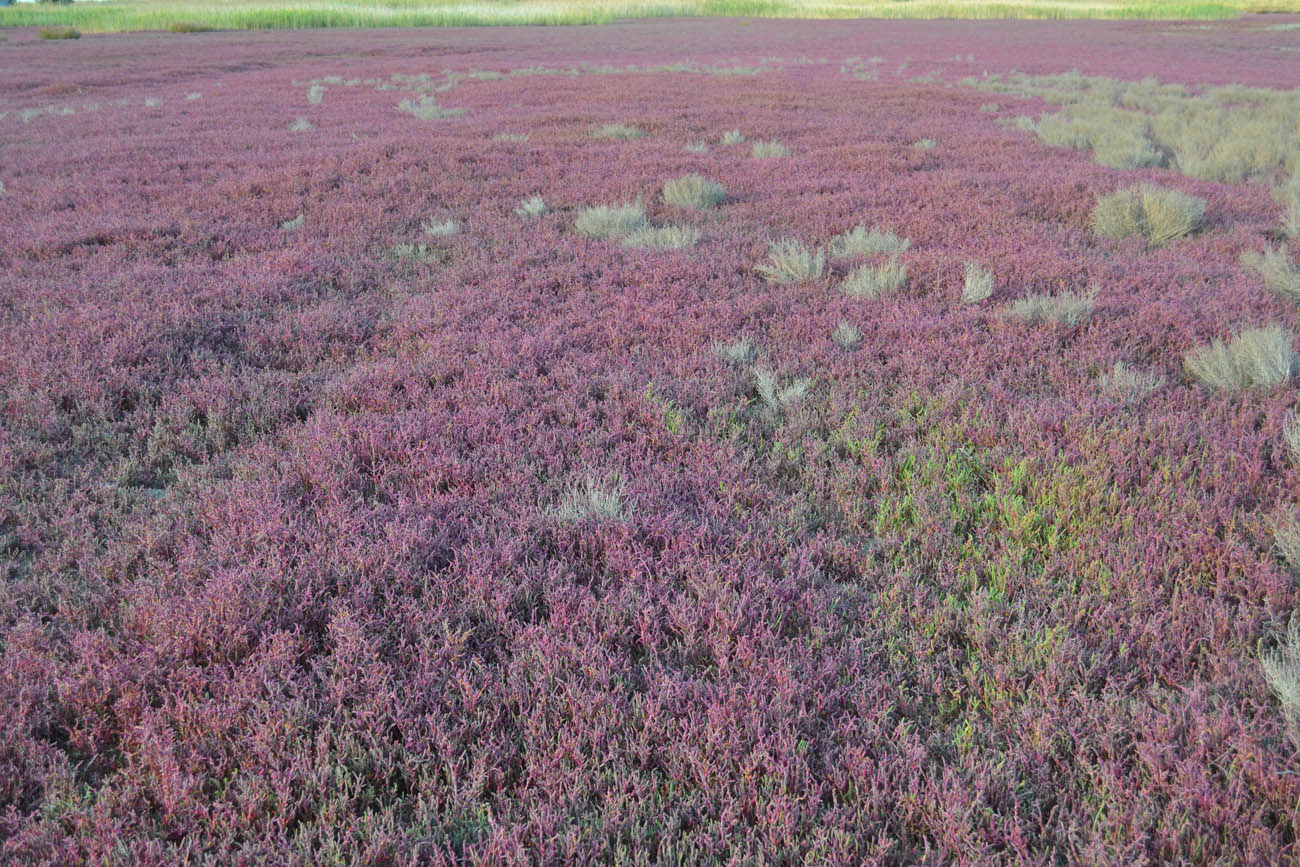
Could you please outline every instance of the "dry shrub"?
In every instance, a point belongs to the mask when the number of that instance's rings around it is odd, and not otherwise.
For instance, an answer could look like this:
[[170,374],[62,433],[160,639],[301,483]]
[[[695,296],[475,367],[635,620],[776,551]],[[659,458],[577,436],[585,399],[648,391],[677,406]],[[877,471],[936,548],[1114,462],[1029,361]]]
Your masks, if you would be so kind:
[[845,351],[852,351],[861,343],[862,333],[858,328],[846,320],[841,320],[831,334],[831,338],[834,343]]
[[1165,377],[1159,374],[1143,371],[1122,361],[1116,361],[1113,367],[1098,379],[1103,390],[1120,400],[1127,405],[1135,405],[1165,385],[1166,381]]
[[622,521],[633,511],[624,494],[624,484],[619,476],[614,475],[602,480],[588,477],[566,489],[558,506],[552,510],[552,516],[562,523],[575,524],[590,520],[603,521]]
[[39,35],[41,40],[71,40],[80,39],[82,34],[78,29],[68,26],[49,26],[41,29]]
[[1151,245],[1161,245],[1190,233],[1200,225],[1205,207],[1205,200],[1178,191],[1144,184],[1137,187],[1122,189],[1099,199],[1091,215],[1091,224],[1094,232],[1100,236],[1116,240],[1140,234]]
[[581,209],[575,222],[574,227],[579,233],[588,237],[603,239],[617,237],[624,237],[646,227],[648,223],[645,209],[639,200],[632,203],[612,205],[599,205]]
[[621,242],[624,247],[633,248],[645,248],[657,250],[673,250],[687,248],[698,242],[701,236],[700,230],[691,226],[666,225],[668,226],[648,226],[633,232],[622,238]]
[[1078,324],[1089,316],[1095,304],[1096,289],[1085,295],[1074,293],[1064,293],[1056,295],[1038,294],[1031,294],[1013,303],[1007,312],[1014,317],[1032,323],[1050,322],[1073,326]]
[[1184,356],[1184,367],[1192,378],[1203,385],[1220,390],[1234,391],[1252,387],[1275,387],[1290,378],[1293,360],[1292,336],[1279,326],[1243,330],[1228,343],[1216,339],[1209,345],[1193,349]]
[[1293,615],[1286,633],[1278,638],[1276,650],[1261,655],[1260,660],[1266,682],[1280,701],[1288,734],[1296,748],[1300,750],[1300,621]]
[[534,218],[543,216],[550,211],[544,199],[541,195],[534,195],[521,201],[518,207],[514,208],[514,213],[518,216],[528,218]]
[[1279,297],[1293,301],[1300,300],[1300,271],[1287,255],[1284,245],[1277,248],[1266,247],[1262,253],[1250,251],[1242,255],[1242,264],[1259,274],[1268,290]]
[[725,199],[725,189],[719,184],[696,173],[692,173],[666,182],[663,187],[662,196],[667,204],[683,208],[704,209],[715,207]]
[[910,240],[898,236],[891,231],[874,228],[869,229],[862,223],[852,229],[834,237],[829,244],[830,255],[834,258],[847,258],[884,253],[897,253],[907,250],[910,246]]
[[839,288],[845,294],[851,297],[869,299],[875,299],[898,290],[906,281],[908,273],[907,267],[895,257],[880,265],[862,265],[850,272],[841,283]]
[[821,277],[824,270],[825,262],[825,253],[822,249],[810,250],[797,240],[786,238],[769,244],[769,261],[759,265],[754,269],[768,281],[781,284],[788,284]]
[[991,271],[972,261],[967,261],[964,265],[964,279],[962,293],[962,302],[968,304],[974,304],[989,298],[993,293],[995,286],[994,276]]
[[792,150],[784,144],[778,141],[773,140],[771,141],[757,141],[753,143],[751,151],[753,157],[760,158],[770,158],[791,156]]
[[639,128],[619,123],[610,123],[595,129],[591,134],[593,138],[616,140],[634,140],[646,137],[647,133]]

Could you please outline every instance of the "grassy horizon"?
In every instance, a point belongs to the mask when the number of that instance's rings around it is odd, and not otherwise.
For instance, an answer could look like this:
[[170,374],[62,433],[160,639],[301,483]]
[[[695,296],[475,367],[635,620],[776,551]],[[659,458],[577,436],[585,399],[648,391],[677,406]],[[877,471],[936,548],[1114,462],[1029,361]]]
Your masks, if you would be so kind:
[[370,0],[364,3],[341,0],[236,0],[219,4],[210,0],[109,0],[66,5],[26,4],[0,8],[0,27],[66,25],[90,32],[163,30],[180,23],[218,29],[280,29],[594,24],[629,18],[712,16],[815,19],[864,18],[1058,19],[1063,18],[1125,19],[1223,19],[1253,12],[1300,12],[1300,0],[1188,2],[1184,0],[1152,0],[1144,3],[1109,0],[907,0],[665,0],[618,0],[612,4],[583,0],[526,0],[515,4],[496,0]]

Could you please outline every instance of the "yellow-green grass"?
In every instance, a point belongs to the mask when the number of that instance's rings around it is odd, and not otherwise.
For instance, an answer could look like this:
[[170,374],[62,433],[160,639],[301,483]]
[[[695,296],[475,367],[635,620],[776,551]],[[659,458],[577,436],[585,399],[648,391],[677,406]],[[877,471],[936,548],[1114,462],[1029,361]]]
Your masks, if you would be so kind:
[[719,16],[795,18],[1082,18],[1209,19],[1234,17],[1251,11],[1300,11],[1300,0],[1216,0],[1207,3],[1184,0],[1007,0],[995,3],[984,0],[668,0],[482,0],[220,0],[112,0],[84,2],[68,4],[20,4],[0,8],[0,27],[65,25],[91,32],[170,29],[179,22],[201,29],[278,29],[285,28],[447,26],[602,23],[632,17]]

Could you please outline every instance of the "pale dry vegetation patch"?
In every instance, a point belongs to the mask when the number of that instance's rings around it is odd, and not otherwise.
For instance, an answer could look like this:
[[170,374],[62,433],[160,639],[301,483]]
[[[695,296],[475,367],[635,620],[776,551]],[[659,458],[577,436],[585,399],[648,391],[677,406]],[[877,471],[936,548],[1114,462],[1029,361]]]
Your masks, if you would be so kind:
[[624,483],[618,475],[612,475],[604,479],[598,479],[590,476],[566,488],[557,507],[552,510],[552,516],[561,523],[576,524],[590,520],[603,521],[623,521],[633,510],[631,504],[626,500]]
[[514,209],[514,213],[518,216],[526,218],[534,218],[543,216],[550,211],[544,199],[541,195],[534,195],[521,201],[520,204]]
[[690,247],[697,243],[701,236],[700,230],[692,226],[666,225],[662,226],[648,226],[630,233],[621,239],[621,245],[630,248],[644,248],[658,250],[675,250]]
[[584,236],[598,239],[621,238],[647,227],[648,223],[646,212],[640,200],[631,203],[608,205],[598,205],[581,209],[575,221],[574,229]]
[[1300,750],[1300,621],[1293,615],[1286,633],[1278,637],[1276,649],[1261,654],[1260,660],[1266,682],[1277,697],[1281,705],[1288,735],[1296,748]]
[[1167,380],[1164,376],[1157,373],[1144,371],[1122,361],[1116,361],[1112,368],[1099,376],[1099,384],[1104,391],[1128,405],[1135,405],[1165,385]]
[[812,386],[811,380],[806,378],[797,378],[781,386],[776,375],[770,371],[758,368],[754,373],[756,393],[765,408],[775,414],[784,413],[793,405],[803,400]]
[[722,145],[735,145],[742,144],[747,140],[738,128],[724,132],[721,138]]
[[1271,388],[1281,384],[1290,377],[1294,358],[1291,335],[1278,325],[1244,330],[1227,342],[1216,339],[1209,345],[1195,348],[1184,355],[1184,367],[1192,379],[1208,387],[1220,390],[1235,391],[1253,387]]
[[735,366],[741,366],[751,363],[757,358],[758,348],[756,343],[751,338],[742,336],[728,343],[718,342],[713,345],[713,351],[721,359]]
[[786,157],[792,155],[792,150],[784,144],[775,140],[769,141],[757,141],[753,143],[751,150],[752,156],[756,158],[769,158]]
[[1016,301],[1008,309],[1009,315],[1030,323],[1055,323],[1074,326],[1088,318],[1095,306],[1096,289],[1086,294],[1067,292],[1054,295],[1034,293]]
[[1114,240],[1139,235],[1145,238],[1149,244],[1158,246],[1191,233],[1199,226],[1203,217],[1206,203],[1203,199],[1174,190],[1144,184],[1139,186],[1122,189],[1098,199],[1091,216],[1091,227],[1096,234]]
[[452,219],[440,221],[435,219],[430,219],[422,223],[422,228],[425,234],[437,237],[445,237],[455,235],[459,233],[461,229],[460,225],[457,220]]
[[862,333],[858,328],[846,320],[841,320],[831,334],[832,341],[843,350],[852,351],[861,343]]
[[864,224],[859,224],[852,228],[832,238],[828,247],[830,255],[834,258],[842,259],[886,253],[899,253],[908,249],[911,244],[910,240],[900,237],[889,229],[869,228]]
[[898,290],[905,284],[908,274],[908,268],[895,257],[880,265],[862,265],[849,272],[839,286],[841,292],[850,297],[865,299],[876,299]]
[[1163,84],[1151,78],[1135,82],[1083,75],[1076,72],[1041,76],[1017,75],[967,79],[961,83],[984,90],[1029,98],[1034,96],[1061,108],[1056,112],[1019,127],[1036,133],[1047,144],[1092,150],[1097,163],[1118,168],[1166,166],[1200,179],[1231,183],[1254,177],[1273,180],[1300,167],[1300,90],[1280,90],[1233,85],[1192,88],[1179,84]]
[[647,133],[638,127],[619,123],[609,123],[595,129],[591,134],[593,138],[612,140],[634,140],[646,137]]
[[966,261],[964,265],[964,276],[961,299],[965,304],[976,304],[990,297],[995,289],[995,281],[993,273],[975,261]]
[[1259,274],[1268,290],[1279,297],[1293,301],[1300,300],[1300,270],[1289,257],[1284,246],[1279,245],[1276,249],[1267,246],[1262,252],[1246,252],[1241,259],[1243,265]]
[[821,249],[810,249],[796,239],[787,238],[769,243],[769,260],[754,269],[769,282],[781,284],[790,284],[821,277],[825,267],[825,252]]
[[706,209],[715,207],[725,199],[726,193],[723,186],[697,173],[693,173],[664,182],[662,197],[667,204],[687,209]]
[[468,111],[463,108],[450,109],[441,106],[434,96],[427,94],[421,94],[417,100],[405,99],[398,103],[397,110],[411,115],[420,120],[432,120],[463,117]]

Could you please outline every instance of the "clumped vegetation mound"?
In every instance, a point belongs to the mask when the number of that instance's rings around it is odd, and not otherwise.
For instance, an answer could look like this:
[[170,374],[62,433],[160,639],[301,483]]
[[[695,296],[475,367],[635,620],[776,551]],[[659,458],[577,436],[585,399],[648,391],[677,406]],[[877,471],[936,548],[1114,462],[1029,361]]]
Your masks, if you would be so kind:
[[1199,383],[1212,388],[1231,391],[1254,387],[1272,388],[1291,378],[1294,357],[1292,336],[1279,326],[1243,330],[1227,343],[1217,339],[1209,345],[1196,348],[1185,354],[1184,365],[1189,375]]
[[212,32],[215,28],[201,23],[190,21],[175,21],[168,25],[168,31],[175,33],[193,33]]
[[643,130],[634,126],[617,123],[610,123],[597,128],[591,133],[593,138],[619,140],[634,140],[643,138],[648,134]]
[[1099,199],[1091,215],[1091,224],[1095,233],[1106,238],[1117,240],[1133,236],[1142,236],[1151,245],[1161,245],[1191,233],[1201,224],[1205,208],[1205,200],[1178,191],[1147,185],[1123,189]]
[[857,298],[874,299],[899,290],[907,280],[908,270],[904,264],[894,258],[883,264],[877,265],[862,265],[852,270],[840,284],[840,290],[848,296]]
[[1072,326],[1080,323],[1089,317],[1095,304],[1095,290],[1086,294],[1064,293],[1053,295],[1036,293],[1028,295],[1012,304],[1008,311],[1011,316],[1032,323],[1054,323]]
[[726,193],[723,186],[700,175],[694,173],[667,181],[663,186],[662,195],[665,202],[673,206],[692,209],[705,209],[715,207],[725,199]]
[[771,141],[758,141],[753,143],[751,151],[753,157],[760,158],[773,158],[790,156],[793,152],[789,147],[778,141],[773,140]]
[[1117,168],[1167,166],[1199,179],[1233,183],[1254,177],[1270,180],[1296,174],[1300,166],[1300,91],[1234,85],[1193,88],[1177,83],[1162,83],[1153,77],[1134,82],[1099,76],[1085,76],[1077,72],[1042,76],[1017,75],[967,79],[966,84],[992,92],[1038,98],[1062,108],[1022,127],[1052,146],[1091,150],[1097,163]]
[[769,259],[754,269],[769,282],[780,284],[787,284],[820,278],[825,268],[825,252],[820,249],[810,249],[796,239],[787,238],[769,243]]
[[829,244],[829,252],[832,257],[843,259],[885,253],[900,253],[908,249],[911,244],[910,240],[900,237],[889,229],[869,228],[862,223],[852,229],[834,237]]
[[[609,41],[562,29],[422,34],[326,33],[90,38],[60,46],[15,33],[0,53],[22,60],[22,86],[0,87],[0,360],[0,864],[988,864],[1267,864],[1300,862],[1293,613],[1300,608],[1300,397],[1290,374],[1300,310],[1268,293],[1266,250],[1294,264],[1300,247],[1280,235],[1288,178],[1218,188],[1198,238],[1160,248],[1099,240],[1084,227],[1092,194],[1148,181],[1195,190],[1164,169],[1134,177],[996,128],[980,101],[1016,117],[1025,103],[908,81],[1082,62],[1131,77],[1166,68],[1292,81],[1287,32],[1257,18],[1207,30],[994,25],[962,51],[923,26],[847,21],[805,30],[790,22],[611,25]],[[660,199],[664,182],[691,171],[728,185],[725,204],[687,212]],[[732,70],[645,62],[701,45],[735,61]],[[1061,297],[1105,287],[1085,325],[1058,324]],[[635,120],[652,138],[598,143],[589,132],[607,119]],[[465,120],[415,118],[398,104],[467,106]],[[883,287],[870,302],[839,290],[860,267]],[[796,144],[795,158],[752,160],[753,139]],[[633,57],[608,49],[630,33],[641,40]],[[1010,311],[1038,292],[1029,325]],[[720,145],[725,129],[742,125],[749,141]],[[872,43],[889,58],[852,59]]]
[[1300,270],[1287,254],[1284,247],[1267,248],[1261,253],[1251,251],[1243,255],[1242,262],[1245,266],[1259,274],[1268,290],[1278,296],[1293,301],[1300,301]]
[[638,201],[633,203],[591,206],[580,210],[574,226],[577,232],[588,237],[600,239],[624,237],[647,227],[648,221],[644,206]]
[[41,29],[39,35],[42,40],[73,40],[81,38],[81,32],[76,28],[68,26],[49,26]]

